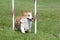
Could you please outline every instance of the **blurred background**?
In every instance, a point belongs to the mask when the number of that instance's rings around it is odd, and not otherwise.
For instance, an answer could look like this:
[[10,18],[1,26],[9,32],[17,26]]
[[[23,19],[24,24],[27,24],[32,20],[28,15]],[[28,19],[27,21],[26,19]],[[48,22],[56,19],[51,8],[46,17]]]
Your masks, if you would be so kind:
[[[33,21],[32,28],[32,32],[30,33],[23,34],[19,31],[14,32],[12,29],[12,1],[10,0],[0,0],[0,40],[60,40],[59,35],[60,21],[60,0],[37,0],[37,33],[35,36],[34,31],[34,19]],[[26,12],[30,10],[32,10],[33,16],[34,14],[34,0],[15,0],[15,4],[14,2],[15,6],[14,4],[15,8],[15,12],[14,10],[15,14],[15,19],[17,16],[21,16],[22,15],[22,11],[26,11]]]

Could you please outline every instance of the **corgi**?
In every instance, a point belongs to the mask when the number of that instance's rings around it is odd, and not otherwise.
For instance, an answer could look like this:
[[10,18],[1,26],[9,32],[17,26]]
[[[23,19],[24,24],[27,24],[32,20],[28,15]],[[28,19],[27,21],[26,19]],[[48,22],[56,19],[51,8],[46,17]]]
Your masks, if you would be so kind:
[[32,23],[32,19],[33,19],[32,15],[32,11],[28,11],[30,12],[25,12],[24,11],[23,16],[17,16],[15,20],[15,25],[14,29],[17,30],[15,29],[20,29],[22,33],[26,33],[26,31],[30,32],[31,31]]

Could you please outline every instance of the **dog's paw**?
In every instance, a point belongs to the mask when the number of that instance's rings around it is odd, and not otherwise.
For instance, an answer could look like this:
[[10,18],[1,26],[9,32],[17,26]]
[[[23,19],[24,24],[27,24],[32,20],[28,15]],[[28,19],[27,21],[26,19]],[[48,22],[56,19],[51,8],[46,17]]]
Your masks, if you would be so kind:
[[25,31],[27,33],[30,31]]

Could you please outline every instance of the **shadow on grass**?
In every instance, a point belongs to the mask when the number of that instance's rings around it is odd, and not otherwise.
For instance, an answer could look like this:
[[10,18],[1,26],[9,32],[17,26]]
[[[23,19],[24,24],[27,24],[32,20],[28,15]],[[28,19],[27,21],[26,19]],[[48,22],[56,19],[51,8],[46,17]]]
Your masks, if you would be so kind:
[[[24,32],[28,34],[29,33],[33,34],[31,33],[35,33],[33,31],[29,32],[30,31],[26,31]],[[14,31],[18,32],[22,33],[20,29],[19,28]]]

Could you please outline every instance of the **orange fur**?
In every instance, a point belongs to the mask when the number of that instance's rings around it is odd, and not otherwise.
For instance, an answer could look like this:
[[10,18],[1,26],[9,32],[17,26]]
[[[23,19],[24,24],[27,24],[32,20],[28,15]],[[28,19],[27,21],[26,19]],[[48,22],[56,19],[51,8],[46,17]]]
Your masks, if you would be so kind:
[[[24,12],[23,15],[24,16],[17,16],[15,20],[15,24],[14,22],[15,26],[14,29],[19,28],[20,28],[20,25],[21,21],[20,23],[21,18],[24,18],[22,17],[26,18],[28,16],[28,12]],[[30,12],[32,12],[31,10]]]
[[23,16],[18,16],[15,20],[15,28],[19,28],[20,24],[20,21]]
[[14,29],[19,28],[20,28],[20,25],[21,21],[20,23],[21,18],[25,17],[23,18],[25,18],[29,15],[26,13],[24,13],[23,16],[17,16],[15,20],[15,25]]

